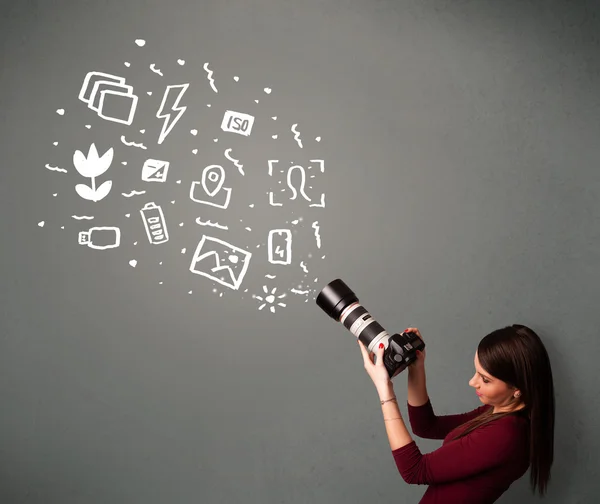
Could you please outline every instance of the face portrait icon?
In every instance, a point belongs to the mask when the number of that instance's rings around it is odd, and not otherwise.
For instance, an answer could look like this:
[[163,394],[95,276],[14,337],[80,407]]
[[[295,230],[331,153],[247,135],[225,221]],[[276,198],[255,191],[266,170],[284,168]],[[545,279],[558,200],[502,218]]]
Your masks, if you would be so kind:
[[201,182],[194,181],[191,185],[190,192],[190,199],[195,202],[225,209],[228,207],[231,195],[231,188],[223,187],[225,179],[225,172],[222,166],[218,165],[209,165],[203,171]]
[[[325,194],[321,193],[319,199],[316,195],[311,197],[307,192],[307,187],[312,189],[312,182],[308,181],[316,176],[312,172],[324,173],[324,161],[319,159],[312,159],[309,166],[294,165],[287,169],[279,169],[279,160],[268,160],[268,175],[271,177],[279,177],[278,173],[286,173],[286,182],[291,194],[287,201],[297,200],[301,198],[308,202],[310,207],[325,207]],[[271,190],[269,193],[269,204],[272,206],[283,206],[283,202],[280,197],[275,197],[275,191]],[[288,191],[284,188],[277,191],[279,193]],[[277,181],[280,183],[284,181]]]

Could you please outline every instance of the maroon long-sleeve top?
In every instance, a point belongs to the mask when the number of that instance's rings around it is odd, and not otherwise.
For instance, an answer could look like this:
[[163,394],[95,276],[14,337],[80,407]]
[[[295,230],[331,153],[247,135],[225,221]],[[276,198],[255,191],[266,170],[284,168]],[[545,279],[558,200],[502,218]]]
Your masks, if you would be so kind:
[[524,409],[479,427],[458,440],[450,440],[463,429],[461,425],[492,407],[485,405],[463,414],[436,416],[429,399],[424,405],[416,407],[407,403],[410,423],[414,434],[423,438],[444,440],[440,448],[428,454],[422,454],[415,441],[391,452],[402,478],[409,484],[430,485],[418,504],[487,504],[495,502],[509,487],[513,482],[525,474],[529,466],[529,420]]

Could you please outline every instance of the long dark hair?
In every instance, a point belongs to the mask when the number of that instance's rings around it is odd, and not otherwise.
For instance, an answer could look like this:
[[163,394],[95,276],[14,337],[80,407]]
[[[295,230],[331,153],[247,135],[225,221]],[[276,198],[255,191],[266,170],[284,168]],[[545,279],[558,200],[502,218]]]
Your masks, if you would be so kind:
[[[530,482],[534,494],[537,486],[541,497],[545,494],[550,477],[551,466],[553,462],[554,443],[555,405],[552,371],[547,351],[538,335],[531,329],[523,325],[515,324],[494,331],[485,336],[478,345],[477,352],[480,364],[491,375],[520,390],[525,408],[518,412],[529,416],[530,464]],[[466,428],[453,438],[458,439],[480,426],[515,412],[493,413],[493,408],[489,408],[484,413],[464,424]]]

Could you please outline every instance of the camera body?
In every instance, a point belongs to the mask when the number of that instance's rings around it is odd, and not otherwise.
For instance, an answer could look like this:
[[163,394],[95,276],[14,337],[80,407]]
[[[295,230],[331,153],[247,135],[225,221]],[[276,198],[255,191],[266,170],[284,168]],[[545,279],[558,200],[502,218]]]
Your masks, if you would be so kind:
[[390,378],[400,373],[417,358],[416,351],[425,349],[425,343],[415,334],[411,332],[389,334],[358,301],[357,295],[340,279],[336,279],[325,286],[316,298],[316,304],[328,315],[335,320],[340,322],[363,343],[369,352],[374,352],[380,343],[385,345],[383,361]]

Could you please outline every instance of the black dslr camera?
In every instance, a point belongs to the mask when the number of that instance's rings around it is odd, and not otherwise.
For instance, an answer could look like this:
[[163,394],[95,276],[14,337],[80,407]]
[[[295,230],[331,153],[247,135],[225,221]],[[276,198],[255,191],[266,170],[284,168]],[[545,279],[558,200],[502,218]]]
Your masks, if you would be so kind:
[[316,298],[317,305],[328,315],[335,320],[340,322],[365,345],[369,352],[374,352],[381,342],[385,345],[383,361],[390,378],[400,373],[417,358],[416,354],[417,350],[423,351],[425,344],[417,335],[411,332],[390,335],[369,313],[363,306],[358,303],[358,298],[350,288],[340,279],[336,279],[325,286]]

